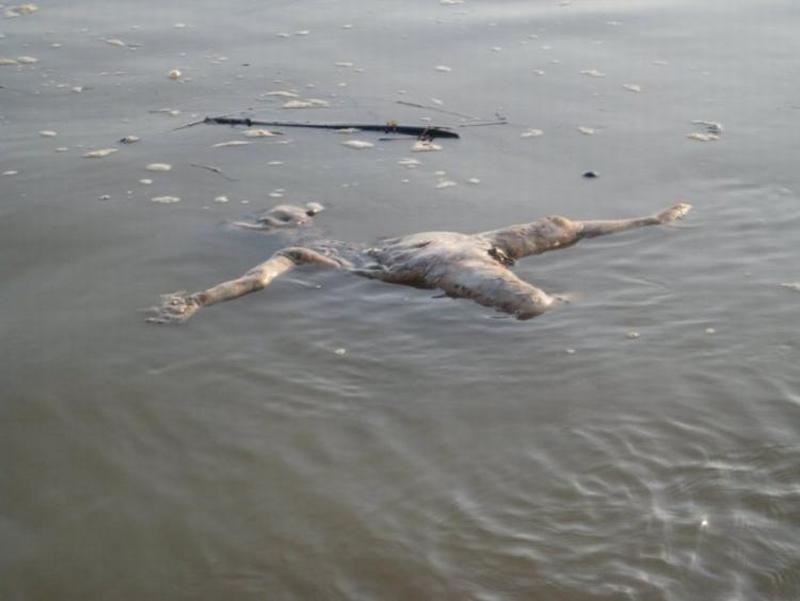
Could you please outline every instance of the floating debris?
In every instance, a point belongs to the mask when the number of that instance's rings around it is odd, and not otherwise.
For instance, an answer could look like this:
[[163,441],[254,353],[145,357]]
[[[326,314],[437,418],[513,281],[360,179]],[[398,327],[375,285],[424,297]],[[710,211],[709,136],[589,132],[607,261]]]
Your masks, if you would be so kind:
[[81,93],[84,89],[84,87],[82,86],[75,86],[71,88],[71,92],[76,93]]
[[448,73],[452,71],[452,68],[448,66],[444,65],[439,65],[435,67],[436,71]]
[[489,49],[494,52],[498,52],[502,51],[502,47],[498,46],[494,46]]
[[639,332],[635,331],[629,331],[625,336],[629,339],[638,339],[640,336]]
[[642,92],[642,87],[638,84],[631,83],[627,83],[622,85],[623,88],[629,91],[638,93]]
[[566,354],[573,355],[577,352],[576,351],[574,348],[568,348],[566,349],[565,350]]
[[151,163],[144,168],[149,171],[156,172],[167,172],[172,169],[172,165],[165,163]]
[[236,147],[240,146],[249,145],[250,142],[238,140],[231,141],[223,142],[212,145],[212,148],[229,147]]
[[103,201],[107,201],[111,199],[111,196],[108,194],[104,194],[99,197],[98,196],[98,200]]
[[418,136],[424,139],[440,138],[459,138],[458,134],[446,127],[428,126],[424,127],[414,126],[404,126],[392,121],[381,125],[371,124],[334,124],[259,121],[248,118],[235,118],[223,116],[219,117],[206,117],[205,119],[187,124],[177,129],[183,129],[201,124],[245,125],[249,127],[256,126],[292,127],[325,129],[338,131],[349,128],[358,130]]
[[330,103],[321,99],[306,99],[304,100],[292,100],[285,103],[281,108],[290,109],[315,108],[329,107]]
[[127,144],[132,144],[137,142],[141,139],[137,136],[133,135],[127,135],[119,140],[120,143]]
[[218,203],[227,203],[229,202],[229,198],[225,195],[221,195],[216,197],[213,199],[213,202]]
[[183,29],[187,27],[187,24],[186,24],[182,22],[178,22],[173,25],[173,28],[178,29]]
[[115,148],[106,148],[102,149],[95,150],[88,152],[83,155],[84,158],[102,158],[111,155],[119,150]]
[[143,185],[151,185],[153,182],[153,180],[151,179],[144,178],[139,180],[139,183]]
[[0,57],[0,66],[4,66],[17,65],[18,61],[17,60],[12,58]]
[[705,333],[708,335],[712,335],[716,333],[716,329],[710,327],[705,329]]
[[374,147],[374,144],[370,142],[361,140],[348,140],[340,143],[343,145],[355,149],[365,149]]
[[585,135],[592,135],[596,133],[596,131],[594,128],[583,126],[579,126],[577,129],[579,132]]
[[441,146],[429,141],[425,140],[417,140],[410,150],[413,152],[421,152],[438,151],[443,150]]
[[7,170],[2,173],[3,176],[11,176],[18,175],[20,171],[16,170]]
[[254,138],[269,137],[273,137],[281,134],[270,131],[266,129],[250,129],[242,132],[244,136]]
[[584,173],[583,173],[582,177],[589,179],[593,179],[598,177],[598,176],[597,172],[593,171],[588,171]]
[[151,202],[163,204],[171,204],[176,203],[181,201],[180,197],[167,195],[165,196],[159,196],[151,198]]
[[588,76],[597,78],[601,78],[606,76],[606,74],[596,69],[592,69],[588,70],[584,70],[580,71],[580,74]]
[[8,18],[13,18],[21,16],[29,15],[37,11],[38,11],[38,6],[32,3],[28,3],[20,5],[7,7],[4,14]]
[[284,164],[284,162],[282,161],[276,160],[272,160],[274,161],[270,161],[266,164],[269,166],[279,166]]
[[470,178],[466,181],[469,183],[473,185],[477,185],[481,183],[481,180],[478,178]]
[[653,60],[652,63],[653,65],[660,66],[665,66],[669,64],[668,61],[664,60]]
[[42,130],[38,132],[40,136],[44,137],[48,137],[48,138],[57,136],[57,132],[50,130]]
[[547,73],[543,70],[539,69],[534,69],[533,72],[535,75],[539,76],[543,76]]
[[443,5],[456,5],[463,4],[465,0],[440,0],[440,4]]
[[526,138],[539,137],[544,134],[543,130],[534,128],[527,130],[523,131],[520,135],[521,138]]
[[335,66],[343,68],[349,68],[354,67],[354,63],[349,61],[341,61],[334,63]]
[[295,36],[306,36],[310,34],[310,30],[299,30],[294,33]]
[[345,348],[338,348],[333,351],[335,355],[342,356],[346,355],[347,351]]
[[56,149],[55,147],[55,152],[66,152],[70,149],[67,147],[57,147]]
[[23,64],[35,64],[39,62],[39,59],[35,57],[29,56],[19,56],[21,57],[17,57],[17,59],[18,63]]
[[695,125],[701,125],[705,127],[707,133],[713,134],[718,136],[722,134],[723,130],[723,127],[721,123],[715,121],[697,120],[693,120],[691,123]]
[[794,291],[796,292],[800,292],[800,282],[785,282],[780,284],[780,286]]
[[450,180],[443,180],[439,182],[435,185],[436,190],[437,189],[442,189],[457,186],[457,182]]
[[119,39],[113,38],[111,39],[105,39],[104,41],[108,44],[114,46],[121,47],[125,47],[128,45],[123,41]]
[[179,80],[182,76],[182,75],[181,71],[177,69],[173,69],[168,72],[167,77],[171,80],[175,80],[173,81]]

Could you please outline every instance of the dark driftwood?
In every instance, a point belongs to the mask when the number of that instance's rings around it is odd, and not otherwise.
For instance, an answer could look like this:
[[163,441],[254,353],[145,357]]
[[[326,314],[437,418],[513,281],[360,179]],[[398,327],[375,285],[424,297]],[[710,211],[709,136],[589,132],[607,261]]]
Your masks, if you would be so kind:
[[201,123],[210,124],[239,125],[250,127],[255,126],[278,127],[284,128],[292,127],[326,129],[331,130],[352,129],[415,136],[422,139],[445,138],[460,138],[457,133],[445,127],[433,126],[405,126],[396,124],[392,122],[381,125],[367,124],[326,124],[260,121],[247,118],[235,118],[223,116],[219,117],[207,117],[202,121],[189,124],[189,126]]

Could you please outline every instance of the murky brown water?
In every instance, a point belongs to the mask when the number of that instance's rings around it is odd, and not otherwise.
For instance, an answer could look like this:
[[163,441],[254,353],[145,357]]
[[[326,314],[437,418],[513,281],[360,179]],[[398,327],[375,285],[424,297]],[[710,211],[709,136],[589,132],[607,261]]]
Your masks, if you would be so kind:
[[[800,10],[794,1],[705,2],[521,1],[288,1],[191,2],[42,0],[38,13],[0,20],[0,58],[35,57],[38,63],[0,66],[0,174],[0,210],[0,382],[0,598],[12,601],[41,599],[522,600],[542,599],[789,600],[800,598],[800,385],[797,292],[780,284],[800,281],[798,151]],[[323,236],[358,241],[425,230],[479,231],[555,213],[584,219],[641,215],[686,198],[696,208],[679,226],[632,232],[521,262],[515,272],[550,291],[576,293],[574,304],[525,323],[503,318],[476,304],[335,273],[301,269],[260,294],[205,310],[182,327],[148,327],[143,311],[164,291],[198,289],[244,272],[288,240],[229,228],[226,223],[281,202],[321,201],[329,207],[317,220]],[[359,134],[377,146],[353,151],[334,133],[300,129],[239,148],[211,145],[245,137],[226,127],[174,128],[198,117],[242,111],[269,119],[459,124],[459,117],[397,104],[398,99],[491,119],[499,111],[509,125],[466,128],[440,152],[417,154],[421,167],[405,169],[410,143]],[[329,108],[283,110],[276,89],[327,101]],[[690,141],[694,120],[720,121],[725,129],[717,142]],[[104,159],[81,158],[100,147],[120,149]],[[168,174],[145,171],[152,161],[173,164]],[[164,194],[182,198],[175,205],[150,202]],[[191,163],[219,166],[231,181]],[[128,147],[115,142],[129,133],[142,138]],[[540,137],[519,137],[533,127],[545,132]]]

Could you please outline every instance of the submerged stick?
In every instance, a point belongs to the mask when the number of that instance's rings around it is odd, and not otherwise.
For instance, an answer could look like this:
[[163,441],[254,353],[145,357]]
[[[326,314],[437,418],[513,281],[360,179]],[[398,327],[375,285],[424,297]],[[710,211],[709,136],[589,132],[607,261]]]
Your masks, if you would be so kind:
[[204,169],[210,171],[219,175],[229,181],[236,181],[235,179],[228,176],[219,168],[211,165],[207,165],[191,163],[190,166]]
[[352,129],[363,131],[371,131],[415,136],[422,139],[445,138],[452,138],[456,139],[460,137],[457,133],[445,127],[435,126],[403,126],[391,121],[383,125],[367,124],[331,124],[259,121],[248,118],[236,118],[220,116],[222,117],[207,117],[203,120],[188,124],[182,128],[193,126],[202,123],[209,124],[242,125],[249,127],[255,126],[278,127],[291,127],[325,129],[333,130]]

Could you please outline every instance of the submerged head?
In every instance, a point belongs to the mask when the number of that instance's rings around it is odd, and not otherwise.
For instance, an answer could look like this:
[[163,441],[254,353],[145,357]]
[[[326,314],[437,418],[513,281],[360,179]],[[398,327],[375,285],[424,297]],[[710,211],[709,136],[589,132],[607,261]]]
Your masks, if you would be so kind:
[[321,204],[314,202],[309,202],[305,204],[306,209],[305,212],[308,216],[312,217],[321,212],[325,208]]

